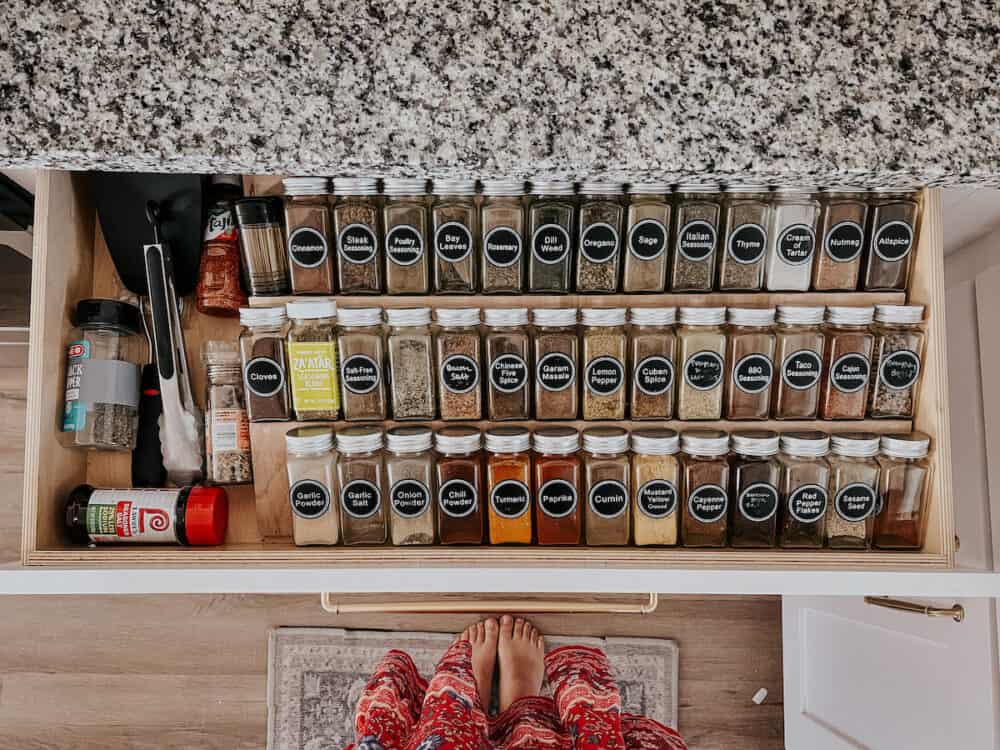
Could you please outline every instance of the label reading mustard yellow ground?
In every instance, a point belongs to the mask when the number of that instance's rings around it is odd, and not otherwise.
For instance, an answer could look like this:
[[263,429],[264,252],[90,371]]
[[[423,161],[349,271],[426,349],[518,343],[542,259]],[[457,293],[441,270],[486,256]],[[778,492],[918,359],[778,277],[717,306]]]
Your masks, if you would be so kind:
[[336,411],[339,407],[338,369],[336,363],[336,350],[333,342],[293,342],[288,344],[291,389],[293,405],[296,412],[327,411]]

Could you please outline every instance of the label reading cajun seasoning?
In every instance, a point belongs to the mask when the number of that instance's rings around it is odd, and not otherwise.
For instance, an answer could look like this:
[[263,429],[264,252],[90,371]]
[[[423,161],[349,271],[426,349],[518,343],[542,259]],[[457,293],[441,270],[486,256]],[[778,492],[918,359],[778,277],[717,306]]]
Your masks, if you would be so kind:
[[530,494],[528,488],[524,483],[514,480],[505,480],[497,484],[490,493],[490,503],[492,508],[499,516],[509,519],[516,519],[525,514],[530,509]]
[[792,265],[801,265],[811,260],[815,247],[815,230],[808,224],[795,224],[787,227],[779,235],[777,246],[778,255],[786,263]]
[[453,518],[461,518],[466,517],[475,512],[478,506],[478,499],[476,490],[471,483],[460,479],[454,479],[446,482],[439,487],[438,498],[439,507],[444,514]]
[[307,520],[319,518],[329,511],[331,503],[329,488],[319,482],[307,479],[298,481],[291,486],[289,492],[289,498],[292,511],[294,515]]
[[917,381],[920,371],[920,359],[916,352],[909,350],[899,350],[889,355],[883,359],[879,368],[879,377],[881,382],[891,389],[896,390],[902,390],[912,387]]
[[172,491],[168,490],[109,489],[92,491],[86,510],[86,530],[92,541],[97,543],[130,541],[178,543],[174,515],[175,509],[181,490]]
[[492,387],[499,391],[506,393],[514,393],[524,388],[527,383],[528,372],[525,360],[515,354],[502,354],[493,361],[490,368],[490,382]]
[[305,268],[318,267],[327,259],[328,248],[326,239],[321,232],[311,227],[299,227],[292,232],[288,239],[288,250],[291,260],[295,265]]
[[545,224],[535,231],[532,238],[532,251],[535,258],[540,262],[546,264],[554,264],[562,262],[568,255],[570,248],[570,236],[565,228],[557,224]]
[[430,494],[427,486],[416,480],[399,480],[390,489],[390,506],[394,513],[405,518],[415,518],[423,514],[430,507]]
[[458,222],[449,222],[440,226],[435,233],[435,249],[438,256],[451,263],[457,263],[468,257],[472,250],[473,239],[469,228]]
[[590,490],[588,500],[592,512],[601,518],[612,519],[619,517],[624,513],[628,505],[628,493],[625,485],[621,482],[613,480],[604,480],[596,483]]
[[913,236],[913,229],[908,223],[901,221],[891,221],[882,225],[876,230],[873,240],[873,248],[878,257],[888,262],[897,262],[905,258],[912,248]]
[[739,360],[734,368],[733,379],[736,386],[745,393],[756,394],[765,391],[771,384],[773,369],[772,361],[763,354],[750,354]]
[[552,352],[542,357],[537,364],[536,371],[537,381],[543,389],[554,392],[563,391],[575,382],[575,364],[572,358],[560,352]]
[[619,239],[617,229],[606,223],[595,223],[586,227],[581,234],[580,251],[587,260],[599,264],[608,262],[617,255]]
[[351,480],[341,490],[341,502],[342,508],[349,516],[359,519],[369,518],[379,511],[381,500],[381,494],[379,488],[371,482],[366,480]]
[[669,392],[673,383],[673,364],[670,359],[660,356],[650,356],[640,361],[634,371],[635,384],[639,391],[650,396],[659,396]]
[[717,353],[710,351],[702,351],[691,355],[685,363],[684,372],[685,382],[692,388],[699,390],[710,390],[719,386],[722,382],[724,366],[723,358]]
[[476,360],[466,355],[455,354],[446,358],[441,364],[441,381],[444,388],[451,393],[460,394],[468,393],[477,387],[479,383],[479,367]]
[[381,379],[381,369],[374,359],[366,355],[357,354],[347,357],[342,364],[342,379],[345,389],[353,394],[360,395],[366,394],[377,388]]
[[538,501],[540,510],[548,517],[556,519],[565,517],[571,514],[577,507],[577,491],[574,485],[564,480],[554,479],[543,484],[538,493]]
[[785,384],[795,390],[807,390],[817,385],[821,376],[822,368],[822,360],[818,353],[812,350],[805,349],[794,352],[785,358],[782,367],[782,378]]
[[845,486],[838,491],[835,498],[835,509],[838,515],[844,520],[851,523],[863,521],[874,512],[877,500],[875,490],[871,487],[862,483],[853,483]]
[[585,383],[588,390],[598,396],[609,396],[614,394],[623,386],[625,373],[623,364],[615,358],[606,356],[596,358],[587,365],[585,376]]
[[645,219],[635,224],[629,232],[628,241],[629,252],[635,257],[641,260],[648,261],[653,260],[661,256],[667,244],[667,231],[665,226],[660,222],[654,219]]
[[362,224],[351,224],[343,229],[338,239],[339,251],[342,258],[353,264],[365,264],[370,262],[375,258],[377,251],[377,240],[374,232],[369,226]]
[[763,256],[766,249],[767,237],[765,229],[758,224],[742,224],[730,233],[727,244],[728,252],[735,261],[742,264],[752,264],[758,262]]
[[489,264],[499,267],[508,267],[517,263],[521,256],[522,250],[522,241],[519,233],[508,227],[498,227],[489,231],[484,237],[484,252]]
[[817,484],[807,484],[796,488],[788,498],[788,511],[793,518],[801,523],[814,523],[823,518],[827,509],[828,497],[826,489]]
[[857,258],[863,249],[864,235],[863,228],[855,222],[849,221],[843,221],[830,228],[824,240],[824,250],[829,257],[836,262],[849,262]]
[[705,221],[699,220],[690,222],[682,227],[678,234],[677,243],[677,250],[684,258],[696,262],[702,261],[709,257],[715,250],[717,239],[716,230],[713,225]]
[[843,393],[853,393],[862,390],[868,383],[870,364],[868,358],[858,353],[848,353],[837,359],[833,364],[830,371],[831,382],[835,389]]
[[775,515],[779,501],[777,489],[772,485],[765,483],[756,483],[748,486],[740,494],[738,500],[738,508],[742,516],[749,521],[756,523],[767,521]]
[[424,253],[423,234],[413,227],[408,225],[399,225],[389,230],[386,235],[386,253],[390,261],[396,265],[409,266],[418,262]]
[[677,503],[677,491],[674,484],[665,480],[651,480],[640,487],[637,494],[638,507],[642,514],[652,519],[664,519],[675,512]]
[[244,378],[247,389],[257,396],[264,398],[273,396],[282,390],[285,384],[285,377],[284,368],[273,359],[265,357],[256,357],[248,361],[244,371]]
[[701,523],[713,523],[723,518],[726,514],[728,506],[728,495],[722,487],[714,484],[705,484],[697,487],[690,492],[688,498],[688,511],[692,518]]

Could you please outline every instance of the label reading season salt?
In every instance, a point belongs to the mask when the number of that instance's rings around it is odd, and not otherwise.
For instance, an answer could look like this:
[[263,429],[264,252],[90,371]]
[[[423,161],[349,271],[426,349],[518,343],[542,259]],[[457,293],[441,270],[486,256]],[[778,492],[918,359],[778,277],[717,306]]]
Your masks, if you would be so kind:
[[638,259],[648,261],[658,258],[664,251],[667,241],[667,231],[665,226],[660,222],[654,219],[645,219],[635,224],[629,232],[628,241],[629,252]]

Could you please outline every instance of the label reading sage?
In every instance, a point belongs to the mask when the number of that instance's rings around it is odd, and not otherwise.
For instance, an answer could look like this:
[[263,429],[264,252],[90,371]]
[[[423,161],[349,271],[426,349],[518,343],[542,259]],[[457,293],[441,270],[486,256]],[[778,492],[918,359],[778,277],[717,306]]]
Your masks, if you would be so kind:
[[665,226],[660,222],[654,219],[645,219],[635,224],[629,232],[628,241],[629,252],[635,257],[641,260],[648,261],[656,259],[661,256],[667,245],[667,231]]

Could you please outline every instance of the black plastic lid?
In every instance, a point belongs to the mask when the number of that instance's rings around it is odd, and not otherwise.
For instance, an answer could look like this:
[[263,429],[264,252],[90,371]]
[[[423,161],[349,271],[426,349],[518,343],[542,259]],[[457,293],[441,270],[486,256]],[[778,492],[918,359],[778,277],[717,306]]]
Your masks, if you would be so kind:
[[83,328],[98,327],[110,327],[121,328],[137,335],[141,330],[141,315],[138,307],[129,303],[116,300],[96,298],[90,298],[78,301],[75,315],[76,325]]
[[272,197],[252,197],[235,200],[235,207],[237,222],[241,225],[270,224],[281,224],[282,206],[280,199]]

